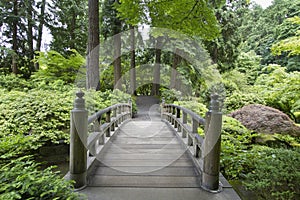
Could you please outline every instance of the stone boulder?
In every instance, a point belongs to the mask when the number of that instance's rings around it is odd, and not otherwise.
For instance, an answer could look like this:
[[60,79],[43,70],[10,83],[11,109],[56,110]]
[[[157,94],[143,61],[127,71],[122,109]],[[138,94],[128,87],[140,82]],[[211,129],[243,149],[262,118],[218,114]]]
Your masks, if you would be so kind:
[[253,130],[259,133],[274,134],[274,133],[287,134],[294,136],[300,136],[300,127],[295,124],[287,115],[280,111],[276,109],[267,106],[256,104],[251,104],[244,107],[229,114],[232,117],[240,121],[244,126],[250,130]]

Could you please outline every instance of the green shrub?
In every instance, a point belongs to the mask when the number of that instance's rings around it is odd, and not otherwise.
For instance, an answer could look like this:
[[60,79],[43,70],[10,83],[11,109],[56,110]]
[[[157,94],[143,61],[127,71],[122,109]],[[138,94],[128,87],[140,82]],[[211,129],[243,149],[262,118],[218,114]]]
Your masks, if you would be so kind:
[[165,101],[165,103],[173,103],[175,101],[179,101],[182,96],[181,92],[174,89],[163,88],[162,90],[161,88],[161,99],[164,99]]
[[260,153],[259,154],[254,163],[254,168],[253,172],[246,175],[245,184],[247,188],[251,190],[255,190],[256,194],[261,198],[266,199],[299,199],[300,195],[299,182],[300,184],[300,148],[292,150],[279,148],[280,149],[275,149],[271,148],[258,146],[252,150]]
[[0,166],[0,199],[10,200],[21,199],[48,199],[80,199],[80,196],[76,193],[73,192],[73,188],[72,183],[67,181],[62,178],[56,173],[52,172],[52,168],[48,168],[42,171],[38,170],[39,166],[34,162],[30,156],[26,156],[13,160],[7,164]]
[[264,106],[265,102],[264,99],[257,94],[249,92],[248,93],[244,93],[236,91],[237,92],[233,92],[230,96],[225,99],[224,106],[225,113],[229,113],[233,111],[241,108],[244,106],[251,104],[263,104]]
[[246,128],[237,120],[231,117],[223,116],[222,138],[221,147],[221,171],[228,179],[232,180],[242,178],[246,174],[250,172],[253,167],[252,163],[255,158],[256,154],[253,152],[249,151],[248,145],[250,145],[252,141],[252,138],[256,136],[256,134],[250,131]]
[[13,90],[18,90],[22,91],[27,90],[33,88],[33,86],[31,82],[24,79],[19,76],[12,74],[8,74],[10,75],[0,75],[0,88],[2,88],[8,90],[8,91]]
[[46,82],[50,82],[54,80],[62,80],[68,83],[73,83],[76,79],[79,68],[83,66],[85,63],[85,59],[75,50],[70,50],[70,57],[66,58],[58,52],[51,50],[52,51],[44,52],[37,52],[39,56],[36,56],[36,62],[38,62],[40,66],[40,68],[32,77],[37,80],[46,80]]
[[266,105],[280,110],[290,116],[294,120],[296,121],[296,118],[293,113],[300,111],[300,94],[299,90],[300,86],[300,72],[293,72],[287,73],[285,68],[278,65],[269,65],[263,69],[264,74],[260,75],[256,81],[254,88],[255,91],[257,91],[257,95],[260,95],[264,100]]
[[190,110],[194,112],[199,115],[199,116],[204,118],[208,109],[204,104],[199,102],[194,99],[195,100],[187,101],[175,101],[174,104],[181,106]]

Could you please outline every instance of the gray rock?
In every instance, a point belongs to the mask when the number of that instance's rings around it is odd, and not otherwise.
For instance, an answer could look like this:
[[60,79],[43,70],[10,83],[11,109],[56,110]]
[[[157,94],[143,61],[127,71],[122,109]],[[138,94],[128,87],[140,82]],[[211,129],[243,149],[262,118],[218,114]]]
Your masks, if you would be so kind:
[[287,134],[294,136],[300,136],[300,127],[295,124],[286,114],[276,109],[267,106],[256,104],[251,104],[244,107],[229,114],[232,117],[238,120],[247,128],[255,131],[261,133],[272,134],[276,133]]

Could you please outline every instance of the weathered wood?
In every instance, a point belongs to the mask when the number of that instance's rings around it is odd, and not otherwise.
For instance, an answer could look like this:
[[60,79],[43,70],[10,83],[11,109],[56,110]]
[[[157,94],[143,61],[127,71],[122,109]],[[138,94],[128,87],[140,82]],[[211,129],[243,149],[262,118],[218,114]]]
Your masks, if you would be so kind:
[[80,91],[76,93],[76,98],[74,102],[74,108],[71,112],[70,136],[70,179],[75,181],[74,188],[80,188],[86,186],[87,160],[87,151],[86,147],[87,143],[87,128],[88,112],[85,108],[85,100],[83,99],[84,93]]
[[221,140],[222,118],[222,114],[220,106],[218,99],[218,95],[212,95],[211,98],[209,114],[210,117],[209,124],[206,124],[207,128],[206,129],[204,144],[204,150],[203,154],[204,158],[203,168],[202,183],[202,187],[207,190],[212,192],[221,190],[221,186],[219,184],[220,161]]

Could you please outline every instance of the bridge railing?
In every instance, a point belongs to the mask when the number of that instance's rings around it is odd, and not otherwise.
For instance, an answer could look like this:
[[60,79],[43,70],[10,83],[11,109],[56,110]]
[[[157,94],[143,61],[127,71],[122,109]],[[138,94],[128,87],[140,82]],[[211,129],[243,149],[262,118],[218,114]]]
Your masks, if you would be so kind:
[[[179,134],[186,146],[189,151],[195,157],[194,161],[200,172],[202,176],[201,181],[202,188],[211,192],[218,192],[222,189],[219,183],[220,163],[221,132],[222,124],[222,114],[219,100],[218,99],[218,95],[212,95],[209,110],[206,114],[205,119],[193,112],[183,107],[177,105],[171,104],[166,104],[162,103],[162,119],[167,120]],[[198,130],[199,126],[204,126],[204,137],[198,134]]]
[[80,91],[76,93],[76,98],[74,102],[74,108],[71,112],[70,137],[70,169],[68,178],[75,181],[74,188],[78,189],[82,188],[86,186],[87,176],[87,170],[89,165],[94,161],[96,156],[100,152],[104,145],[109,139],[114,131],[119,127],[121,123],[128,119],[132,117],[132,102],[116,104],[101,110],[94,114],[88,117],[88,112],[85,108],[85,101],[83,97],[84,93]]

